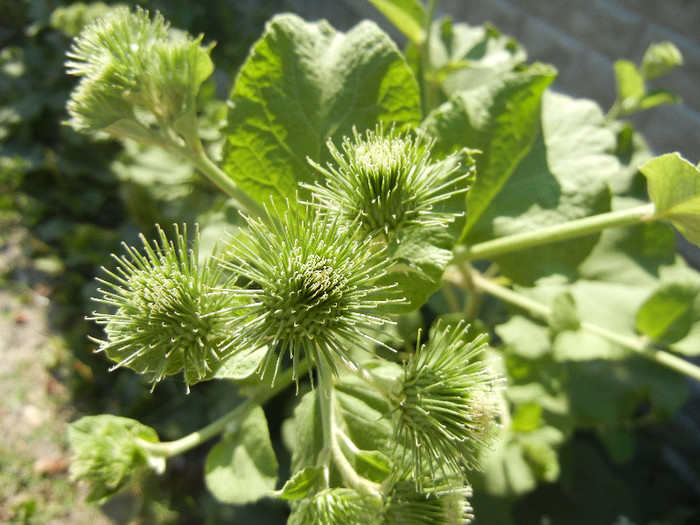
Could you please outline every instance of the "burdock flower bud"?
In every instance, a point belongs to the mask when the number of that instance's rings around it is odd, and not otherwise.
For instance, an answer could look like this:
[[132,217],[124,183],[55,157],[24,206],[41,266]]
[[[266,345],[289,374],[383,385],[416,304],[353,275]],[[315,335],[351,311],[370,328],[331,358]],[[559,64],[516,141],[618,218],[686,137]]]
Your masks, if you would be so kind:
[[473,517],[472,510],[469,500],[472,494],[471,488],[463,484],[459,487],[444,492],[432,491],[427,493],[417,491],[415,481],[407,479],[402,479],[389,484],[385,502],[382,525],[400,524],[411,525],[467,525]]
[[470,173],[462,168],[456,155],[439,162],[430,160],[430,151],[434,141],[426,140],[421,133],[414,138],[408,133],[398,133],[393,129],[385,135],[382,127],[378,126],[375,131],[368,130],[363,137],[354,129],[354,141],[346,137],[342,146],[342,153],[330,140],[327,145],[334,162],[329,163],[326,168],[310,162],[325,177],[325,185],[317,185],[309,187],[321,206],[351,222],[357,221],[364,232],[374,235],[390,233],[417,226],[445,225],[455,219],[453,214],[440,211],[435,207],[455,194],[467,191],[466,180]]
[[268,346],[267,358],[262,362],[265,366],[273,359],[277,359],[276,370],[286,352],[293,358],[293,367],[298,371],[300,353],[304,353],[319,372],[322,386],[329,386],[340,362],[356,366],[350,352],[357,348],[366,349],[375,344],[382,325],[390,321],[378,309],[383,305],[401,301],[391,297],[390,286],[378,286],[373,283],[385,275],[389,263],[382,251],[373,250],[369,240],[360,241],[336,220],[314,212],[315,208],[308,206],[294,212],[268,212],[268,221],[247,218],[249,229],[242,235],[233,239],[222,263],[248,285],[229,291],[242,305],[239,316],[232,326],[242,344],[257,347]]
[[479,358],[486,347],[485,335],[481,334],[472,340],[468,339],[468,326],[461,323],[453,327],[438,324],[432,332],[428,342],[420,346],[405,367],[404,375],[395,398],[395,412],[398,416],[397,427],[397,440],[412,457],[414,476],[419,486],[426,471],[437,485],[440,479],[447,479],[461,473],[466,469],[478,467],[480,455],[489,443],[497,415],[498,399],[493,386],[497,379],[487,362]]
[[137,481],[141,474],[151,469],[159,473],[165,469],[165,458],[151,456],[139,443],[158,443],[158,436],[153,429],[131,419],[107,415],[83,417],[70,425],[68,435],[73,453],[71,465],[71,478],[86,482],[89,487],[88,501],[105,501],[133,482]]
[[333,488],[324,490],[302,501],[292,514],[289,521],[290,525],[359,525],[364,524],[371,525],[377,523],[377,517],[380,510],[378,503],[363,495],[351,489],[341,488]]
[[117,363],[113,368],[128,367],[140,373],[152,374],[154,382],[182,371],[188,386],[205,378],[233,349],[228,325],[233,309],[231,296],[213,291],[219,286],[232,286],[232,277],[224,278],[222,269],[212,257],[200,263],[197,234],[192,247],[188,246],[186,228],[181,234],[176,226],[177,243],[169,242],[164,232],[159,228],[160,242],[149,244],[143,235],[144,253],[125,245],[127,254],[116,258],[117,266],[114,271],[105,270],[109,278],[100,281],[108,287],[100,290],[102,296],[93,299],[116,310],[108,313],[94,313],[91,319],[104,326],[106,340],[97,340],[100,350]]
[[66,64],[68,73],[82,77],[68,104],[72,127],[80,131],[89,132],[103,130],[118,136],[135,138],[149,142],[155,136],[154,127],[170,127],[178,131],[190,131],[194,117],[195,98],[200,86],[212,74],[213,66],[209,55],[211,47],[201,47],[201,37],[194,39],[185,33],[172,30],[159,13],[152,18],[141,8],[132,13],[126,7],[118,7],[86,27],[75,40],[68,54],[69,60]]

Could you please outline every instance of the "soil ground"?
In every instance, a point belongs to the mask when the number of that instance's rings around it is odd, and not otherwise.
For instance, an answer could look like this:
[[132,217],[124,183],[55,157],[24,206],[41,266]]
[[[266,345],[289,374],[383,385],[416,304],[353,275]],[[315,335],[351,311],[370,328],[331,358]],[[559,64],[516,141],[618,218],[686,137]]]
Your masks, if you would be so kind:
[[[49,306],[48,291],[39,286],[31,288],[16,281],[0,281],[0,523],[24,523],[54,525],[104,525],[114,523],[95,506],[84,503],[85,488],[72,481],[69,474],[69,453],[67,445],[67,424],[77,416],[71,404],[70,392],[66,386],[52,371],[69,359],[69,353],[60,336],[51,332],[48,320]],[[23,234],[19,232],[8,237],[0,248],[0,278],[20,262],[23,256],[20,247]]]

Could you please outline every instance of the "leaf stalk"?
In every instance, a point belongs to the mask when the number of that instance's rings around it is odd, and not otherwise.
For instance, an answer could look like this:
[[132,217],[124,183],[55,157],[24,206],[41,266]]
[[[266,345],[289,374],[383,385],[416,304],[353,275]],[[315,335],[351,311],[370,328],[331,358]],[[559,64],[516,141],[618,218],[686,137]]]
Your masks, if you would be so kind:
[[458,246],[454,251],[455,262],[459,262],[490,258],[512,252],[528,249],[545,244],[557,242],[596,233],[608,228],[630,226],[655,219],[655,207],[653,203],[648,203],[643,205],[622,210],[613,211],[546,227],[535,230],[510,235],[475,244],[469,247],[465,246]]

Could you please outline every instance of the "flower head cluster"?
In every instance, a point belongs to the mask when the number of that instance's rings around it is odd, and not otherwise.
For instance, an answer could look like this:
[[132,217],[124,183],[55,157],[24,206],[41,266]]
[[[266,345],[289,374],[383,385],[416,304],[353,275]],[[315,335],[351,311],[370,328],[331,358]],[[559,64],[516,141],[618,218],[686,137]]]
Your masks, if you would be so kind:
[[454,214],[439,211],[436,207],[443,201],[458,193],[466,192],[466,182],[469,172],[462,169],[456,156],[437,162],[431,161],[430,152],[433,142],[424,140],[422,134],[414,138],[408,133],[399,133],[392,130],[385,135],[382,127],[378,126],[374,131],[367,131],[364,137],[354,130],[354,141],[346,137],[340,152],[330,140],[327,145],[334,161],[325,168],[312,162],[313,166],[325,176],[325,186],[317,185],[309,187],[320,205],[350,222],[358,221],[361,228],[371,235],[383,234],[387,235],[410,227],[444,225],[454,220]]
[[329,372],[337,375],[338,362],[355,365],[350,349],[364,348],[377,342],[376,335],[388,320],[378,309],[383,305],[400,301],[391,297],[390,287],[374,285],[384,275],[389,264],[382,251],[373,250],[369,240],[359,241],[338,221],[314,212],[314,208],[309,206],[297,211],[270,212],[266,222],[248,217],[248,234],[233,239],[222,263],[248,285],[228,291],[242,304],[242,312],[232,326],[239,341],[257,346],[268,345],[267,365],[276,354],[277,368],[286,350],[293,359],[293,365],[297,371],[302,351],[317,368],[323,385],[330,385]]
[[201,38],[194,39],[184,33],[172,30],[161,15],[157,14],[151,19],[147,12],[139,8],[133,14],[127,7],[117,7],[85,28],[76,39],[68,54],[69,60],[66,64],[68,73],[82,77],[68,104],[72,127],[80,131],[91,132],[104,130],[118,136],[137,138],[147,141],[153,136],[151,126],[182,128],[192,125],[196,95],[202,82],[212,74],[213,66],[210,57],[210,48],[201,47]]
[[126,366],[140,373],[152,373],[154,382],[184,370],[184,377],[188,385],[204,379],[227,354],[232,344],[228,326],[234,298],[211,291],[218,286],[232,286],[232,277],[225,278],[217,262],[212,257],[202,263],[198,261],[198,235],[192,247],[188,247],[186,228],[181,234],[177,228],[177,244],[168,241],[164,232],[159,228],[160,241],[151,246],[143,236],[144,253],[125,245],[126,255],[115,258],[118,264],[114,271],[106,271],[109,279],[100,281],[108,287],[100,291],[103,296],[93,299],[117,310],[109,313],[94,313],[92,319],[104,326],[107,340],[95,340],[101,345],[97,348],[117,363],[112,369]]
[[498,400],[494,385],[497,379],[487,363],[479,358],[486,346],[484,335],[468,340],[468,326],[462,323],[452,327],[438,324],[427,343],[420,346],[407,365],[395,401],[395,407],[398,418],[397,432],[398,440],[411,455],[414,465],[412,470],[419,486],[424,472],[428,471],[437,486],[440,479],[448,479],[462,473],[464,468],[477,468],[480,454],[489,442],[498,412]]

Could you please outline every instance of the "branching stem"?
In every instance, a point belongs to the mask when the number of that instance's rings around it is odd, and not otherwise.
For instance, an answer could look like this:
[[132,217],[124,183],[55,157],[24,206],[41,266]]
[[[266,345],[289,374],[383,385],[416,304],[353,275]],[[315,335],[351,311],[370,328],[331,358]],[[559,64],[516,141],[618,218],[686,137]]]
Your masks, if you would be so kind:
[[[263,404],[291,385],[295,380],[293,376],[293,368],[290,367],[277,375],[274,386],[262,388],[233,409],[201,429],[174,441],[155,443],[139,440],[139,445],[144,449],[157,456],[168,458],[181,454],[202,444],[218,435],[228,428],[240,424],[254,407]],[[300,375],[304,373],[308,367],[306,360],[300,364]]]
[[[638,353],[666,367],[696,380],[700,382],[700,368],[685,360],[669,352],[655,348],[652,341],[645,337],[635,337],[620,334],[590,322],[582,321],[580,325],[580,329],[597,335],[611,342]],[[477,291],[481,291],[528,311],[534,317],[547,321],[551,316],[551,311],[549,307],[530,298],[524,296],[511,289],[501,285],[493,280],[486,278],[479,272],[471,270],[467,277]]]

